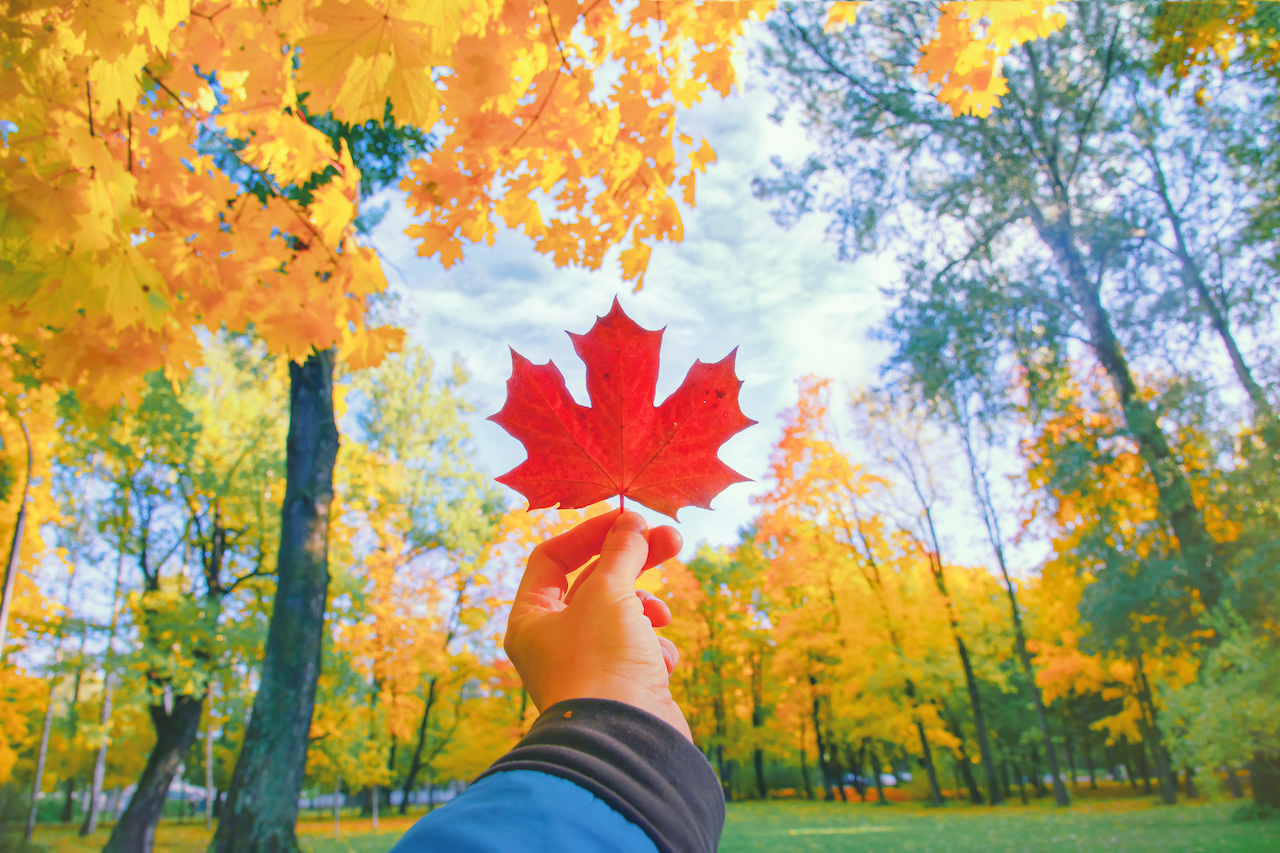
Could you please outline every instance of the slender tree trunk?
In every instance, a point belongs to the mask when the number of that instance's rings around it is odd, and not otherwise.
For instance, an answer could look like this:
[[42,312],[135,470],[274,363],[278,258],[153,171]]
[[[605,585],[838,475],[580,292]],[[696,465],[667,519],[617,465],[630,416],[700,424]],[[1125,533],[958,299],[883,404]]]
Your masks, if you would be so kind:
[[205,752],[205,780],[206,784],[205,801],[205,830],[211,830],[213,826],[213,810],[216,793],[214,785],[214,770],[213,766],[214,756],[214,732],[211,719],[206,727]]
[[820,698],[816,692],[816,677],[810,674],[808,678],[811,690],[812,704],[812,720],[815,730],[815,742],[825,801],[835,801],[835,795],[832,788],[826,746],[823,739],[820,720]]
[[1091,750],[1091,739],[1089,733],[1089,726],[1086,724],[1082,724],[1082,747],[1083,757],[1089,777],[1089,781],[1091,790],[1097,790],[1096,777],[1093,758]]
[[1150,770],[1147,758],[1147,750],[1148,744],[1145,740],[1138,745],[1139,771],[1141,775],[1145,794],[1149,795],[1153,793],[1150,775]]
[[873,748],[870,752],[870,757],[871,765],[877,791],[877,805],[888,805],[889,803],[884,792],[882,776],[882,765],[877,750]]
[[6,642],[7,630],[15,585],[19,567],[33,465],[33,454],[28,430],[24,420],[18,417],[26,444],[27,454],[26,473],[21,501],[16,518],[6,569],[2,596],[0,596],[0,661],[2,661]]
[[1257,806],[1273,809],[1280,809],[1280,754],[1256,751],[1249,765],[1250,779],[1254,802]]
[[1228,765],[1226,769],[1226,786],[1233,799],[1242,799],[1244,796],[1242,784],[1234,766]]
[[333,405],[334,349],[313,352],[303,365],[289,363],[291,387],[286,490],[282,511],[277,588],[263,659],[261,680],[227,798],[209,853],[298,853],[295,828],[298,798],[304,775],[309,733],[319,674],[328,582],[327,537],[333,490],[333,473],[339,440]]
[[99,817],[99,805],[105,773],[105,765],[109,742],[109,733],[112,711],[113,688],[111,671],[107,669],[104,674],[103,700],[100,717],[101,741],[96,754],[89,795],[87,812],[79,832],[82,837],[90,835],[96,831]]
[[802,780],[804,787],[806,798],[812,800],[815,798],[809,776],[807,761],[807,752],[805,744],[806,736],[805,726],[802,719],[801,728],[801,743],[799,753]]
[[918,718],[915,723],[921,747],[922,754],[930,784],[930,790],[933,803],[937,806],[944,806],[944,801],[940,788],[930,746],[922,723]]
[[1157,712],[1149,682],[1146,677],[1143,658],[1140,654],[1137,659],[1137,673],[1139,677],[1139,703],[1143,711],[1140,722],[1145,740],[1149,741],[1156,767],[1156,771],[1161,797],[1166,804],[1173,805],[1177,799],[1177,784],[1169,754],[1163,743],[1163,735],[1158,722]]
[[1003,538],[986,474],[979,465],[972,445],[968,417],[961,412],[962,401],[952,400],[951,404],[959,424],[970,472],[971,487],[1005,584],[1015,635],[1016,649],[1032,695],[1037,715],[1037,720],[1046,748],[1046,755],[1052,777],[1056,804],[1063,807],[1070,805],[1068,792],[1060,779],[1057,755],[1049,731],[1047,716],[1040,691],[1035,682],[1035,673],[1027,645],[1014,585],[1010,576],[1003,549]]
[[1023,805],[1029,805],[1029,800],[1026,789],[1026,777],[1022,770],[1020,764],[1014,762],[1013,769],[1018,782],[1020,799]]
[[[1215,606],[1221,594],[1221,573],[1215,564],[1217,545],[1207,532],[1203,515],[1195,503],[1190,483],[1180,468],[1156,416],[1139,393],[1127,360],[1117,339],[1108,313],[1102,304],[1098,288],[1090,279],[1077,245],[1073,227],[1065,211],[1057,222],[1048,222],[1040,209],[1034,204],[1029,207],[1033,223],[1044,243],[1049,247],[1066,279],[1081,316],[1088,328],[1091,348],[1110,377],[1129,429],[1157,486],[1161,511],[1177,538],[1188,580],[1199,593],[1202,603],[1208,608]],[[1066,211],[1070,209],[1065,203],[1060,206]]]
[[[959,742],[959,758],[956,764],[971,801],[975,805],[983,805],[985,801],[972,772],[970,759],[964,746],[963,734],[958,722],[949,712],[946,717],[952,732]],[[992,799],[999,800],[998,794],[994,794]]]
[[1243,357],[1230,326],[1225,303],[1220,306],[1218,297],[1212,292],[1204,278],[1201,266],[1194,257],[1185,236],[1184,224],[1174,205],[1165,174],[1151,139],[1146,142],[1159,195],[1175,241],[1174,254],[1178,259],[1183,282],[1195,292],[1212,327],[1223,343],[1238,379],[1251,401],[1255,416],[1255,428],[1272,452],[1280,452],[1280,428],[1274,408]]
[[404,796],[398,812],[403,815],[407,812],[410,794],[416,781],[416,777],[422,766],[422,755],[429,727],[430,715],[434,704],[437,684],[437,676],[432,676],[429,681],[427,695],[425,699],[423,716],[420,723],[417,742],[403,788]]
[[1195,773],[1194,769],[1189,765],[1184,765],[1183,771],[1184,781],[1184,791],[1186,798],[1190,800],[1198,798],[1198,794],[1194,779]]
[[149,710],[157,739],[128,806],[112,833],[102,853],[152,853],[156,831],[171,785],[196,739],[203,706],[203,697],[179,695],[174,697],[169,713],[163,705],[151,705]]
[[37,821],[39,796],[42,788],[51,728],[53,722],[54,700],[54,682],[51,682],[39,749],[31,799],[24,839],[29,844],[32,840]]
[[71,822],[74,817],[74,807],[76,788],[77,788],[75,778],[69,778],[65,780],[65,793],[63,809],[61,817],[61,822],[65,824]]
[[1047,790],[1044,785],[1042,775],[1042,770],[1039,763],[1039,755],[1034,746],[1030,746],[1029,765],[1032,771],[1032,777],[1034,793],[1037,798],[1043,797],[1047,795]]
[[[752,695],[752,725],[757,738],[763,726],[764,718],[763,695],[763,650],[758,648],[753,664],[751,681]],[[763,749],[757,744],[753,751],[753,761],[758,797],[762,800],[768,799],[768,791],[764,773],[764,758]]]

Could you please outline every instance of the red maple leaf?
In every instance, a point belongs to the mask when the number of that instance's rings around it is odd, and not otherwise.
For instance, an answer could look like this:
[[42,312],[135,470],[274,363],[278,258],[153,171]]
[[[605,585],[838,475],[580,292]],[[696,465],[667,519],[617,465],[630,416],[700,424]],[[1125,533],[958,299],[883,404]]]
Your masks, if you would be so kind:
[[490,418],[523,444],[529,458],[496,480],[525,495],[531,509],[548,507],[579,508],[619,495],[674,518],[680,508],[691,505],[710,509],[710,500],[731,484],[748,481],[717,458],[717,450],[728,438],[756,422],[743,415],[737,402],[741,382],[733,372],[737,348],[716,365],[695,361],[680,387],[659,406],[654,405],[662,332],[645,330],[626,316],[615,297],[611,310],[584,335],[570,334],[576,352],[586,365],[586,385],[592,406],[582,407],[568,394],[562,374],[552,362],[537,366],[512,350],[513,370],[504,407]]

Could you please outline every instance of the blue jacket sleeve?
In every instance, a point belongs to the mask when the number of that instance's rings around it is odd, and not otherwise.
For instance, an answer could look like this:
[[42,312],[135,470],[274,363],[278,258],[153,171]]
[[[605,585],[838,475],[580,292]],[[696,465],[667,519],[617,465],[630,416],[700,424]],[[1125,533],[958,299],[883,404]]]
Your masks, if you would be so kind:
[[509,853],[544,850],[583,853],[715,853],[724,821],[724,800],[718,780],[702,753],[667,723],[633,706],[606,700],[582,699],[559,703],[546,709],[522,740],[453,801],[417,822],[393,849],[392,853]]

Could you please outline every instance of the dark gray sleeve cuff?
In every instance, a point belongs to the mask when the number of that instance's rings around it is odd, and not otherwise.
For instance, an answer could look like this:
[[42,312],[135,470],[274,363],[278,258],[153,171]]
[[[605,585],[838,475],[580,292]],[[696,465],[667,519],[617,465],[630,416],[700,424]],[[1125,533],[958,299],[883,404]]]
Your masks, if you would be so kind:
[[668,723],[632,705],[603,699],[578,699],[558,703],[546,709],[515,748],[498,760],[480,778],[508,770],[531,770],[563,778],[587,790],[645,832],[661,853],[715,853],[726,816],[723,794],[717,777],[703,754]]

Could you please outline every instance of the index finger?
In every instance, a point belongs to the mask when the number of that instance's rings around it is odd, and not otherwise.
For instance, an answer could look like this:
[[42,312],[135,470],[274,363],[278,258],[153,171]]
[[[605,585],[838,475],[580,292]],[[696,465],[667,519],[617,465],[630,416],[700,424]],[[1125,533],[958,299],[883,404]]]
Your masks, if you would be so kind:
[[605,538],[621,510],[615,510],[589,519],[571,530],[538,545],[530,555],[513,604],[513,609],[525,603],[533,596],[545,595],[559,600],[568,588],[566,576],[600,553]]

